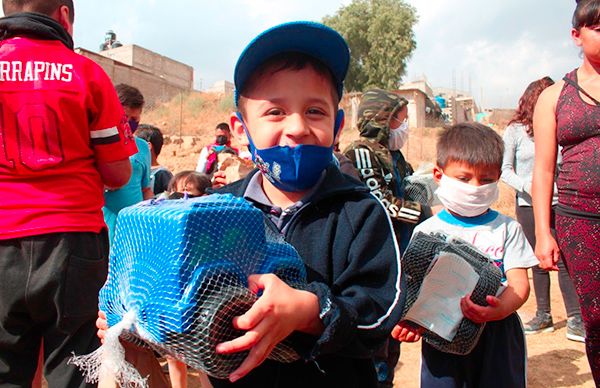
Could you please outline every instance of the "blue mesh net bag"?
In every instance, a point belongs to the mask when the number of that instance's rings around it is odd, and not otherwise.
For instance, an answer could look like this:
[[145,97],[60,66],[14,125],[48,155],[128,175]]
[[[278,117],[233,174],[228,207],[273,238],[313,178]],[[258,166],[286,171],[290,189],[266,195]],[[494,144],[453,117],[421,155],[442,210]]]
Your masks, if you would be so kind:
[[[111,248],[108,279],[99,296],[99,308],[106,313],[109,329],[103,346],[91,355],[76,357],[71,361],[82,369],[90,381],[97,381],[104,368],[123,385],[136,381],[143,385],[135,371],[122,360],[122,349],[119,344],[119,337],[148,346],[160,354],[173,356],[193,368],[204,371],[215,377],[225,378],[245,360],[247,352],[219,356],[215,351],[216,344],[238,337],[244,333],[232,327],[232,317],[245,313],[259,297],[248,289],[247,277],[252,274],[274,273],[294,288],[303,288],[306,283],[306,270],[296,250],[265,224],[262,212],[243,199],[228,195],[214,194],[192,199],[149,201],[124,209],[119,213],[114,243]],[[283,362],[290,362],[299,358],[296,352],[283,341],[271,353],[270,358]],[[109,361],[116,358],[118,362]]]

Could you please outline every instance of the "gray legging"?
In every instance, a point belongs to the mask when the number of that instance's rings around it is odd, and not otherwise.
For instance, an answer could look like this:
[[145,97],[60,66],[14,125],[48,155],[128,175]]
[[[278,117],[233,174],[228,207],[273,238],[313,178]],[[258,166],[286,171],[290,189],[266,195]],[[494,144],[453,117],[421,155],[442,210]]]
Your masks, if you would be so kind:
[[[559,260],[557,264],[559,268],[558,279],[566,311],[568,317],[581,314],[577,295],[572,281],[564,264],[563,260]],[[536,266],[532,268],[534,289],[535,293],[537,308],[537,312],[541,312],[550,313],[551,309],[550,296],[550,277],[548,272]],[[536,242],[535,235],[535,228],[533,210],[532,206],[516,206],[516,215],[517,221],[521,224],[526,237],[533,248]],[[552,209],[551,218],[551,226],[554,235],[554,209]]]

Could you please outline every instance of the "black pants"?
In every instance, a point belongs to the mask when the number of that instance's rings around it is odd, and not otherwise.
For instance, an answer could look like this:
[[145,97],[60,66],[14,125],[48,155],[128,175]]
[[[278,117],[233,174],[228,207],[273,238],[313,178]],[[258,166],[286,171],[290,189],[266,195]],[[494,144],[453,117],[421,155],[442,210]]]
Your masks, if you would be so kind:
[[377,374],[378,384],[379,388],[393,388],[394,373],[400,357],[400,347],[401,343],[393,338],[389,337],[384,346],[380,351],[375,354],[374,361]]
[[422,340],[421,388],[526,388],[526,345],[521,323],[517,314],[513,313],[503,320],[487,322],[479,340],[472,352],[466,355],[458,355],[442,352],[434,348],[426,342]]
[[[566,310],[567,316],[581,315],[579,302],[575,288],[562,259],[560,259],[557,264],[559,269],[558,276],[559,285]],[[538,266],[532,267],[533,282],[537,308],[537,312],[546,313],[551,313],[550,288],[550,276],[548,271],[542,269]],[[533,207],[523,206],[516,206],[516,216],[517,220],[521,225],[527,239],[531,246],[535,249],[536,240],[535,235],[535,225],[533,211]],[[555,220],[554,211],[552,211],[551,226],[554,234],[554,228]]]
[[84,387],[83,375],[67,361],[73,353],[78,355],[90,353],[99,346],[95,326],[98,304],[98,292],[106,279],[108,266],[108,239],[105,231],[99,234],[91,233],[59,233],[7,240],[0,240],[0,387],[30,387],[37,365],[40,346],[43,338],[44,348],[44,372],[50,387]]

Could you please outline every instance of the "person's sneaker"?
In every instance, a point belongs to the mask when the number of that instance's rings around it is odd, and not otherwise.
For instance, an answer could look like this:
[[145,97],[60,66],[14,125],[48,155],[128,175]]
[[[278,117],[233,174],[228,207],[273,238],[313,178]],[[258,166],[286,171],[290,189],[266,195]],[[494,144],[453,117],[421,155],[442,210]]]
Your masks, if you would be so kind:
[[525,334],[535,334],[540,333],[553,332],[554,328],[552,318],[549,313],[537,312],[535,317],[524,325],[524,330]]
[[574,316],[567,319],[567,332],[566,337],[570,340],[580,342],[585,342],[585,332],[582,320],[580,316]]

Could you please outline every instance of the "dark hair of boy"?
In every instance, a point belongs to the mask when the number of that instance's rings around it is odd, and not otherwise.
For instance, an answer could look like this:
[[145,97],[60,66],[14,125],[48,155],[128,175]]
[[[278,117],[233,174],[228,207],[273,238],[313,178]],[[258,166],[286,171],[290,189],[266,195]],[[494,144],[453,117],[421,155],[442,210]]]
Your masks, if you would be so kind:
[[203,195],[206,194],[206,190],[211,187],[211,181],[208,175],[191,170],[186,170],[178,173],[173,176],[170,181],[168,187],[168,192],[175,192],[177,188],[177,184],[182,181],[186,187],[189,182]]
[[222,123],[217,124],[215,129],[217,130],[221,130],[229,132],[231,132],[230,126],[225,122],[220,122]]
[[502,138],[492,129],[480,123],[469,122],[455,125],[446,129],[440,134],[437,144],[437,165],[442,169],[450,162],[464,163],[473,166],[488,166],[500,170],[502,165],[504,146]]
[[574,29],[579,30],[583,27],[591,27],[600,24],[600,0],[579,0],[573,15],[572,21],[572,25]]
[[164,138],[162,133],[160,129],[152,125],[146,124],[140,124],[135,134],[138,137],[145,140],[151,144],[154,152],[156,156],[159,156],[163,146],[164,142]]
[[67,6],[69,10],[70,22],[74,23],[74,5],[73,0],[2,0],[3,11],[6,16],[21,12],[34,12],[50,16],[61,6]]
[[125,84],[119,84],[115,86],[120,102],[123,106],[135,109],[142,108],[145,102],[144,98],[140,90],[132,86]]
[[298,52],[285,52],[273,56],[264,62],[245,82],[243,87],[239,92],[238,109],[244,116],[245,110],[244,111],[245,100],[244,96],[250,94],[255,87],[262,80],[264,76],[270,76],[282,70],[292,70],[299,71],[309,67],[311,68],[324,78],[331,86],[331,95],[334,105],[338,106],[341,97],[338,93],[336,83],[331,71],[323,62],[312,56]]

